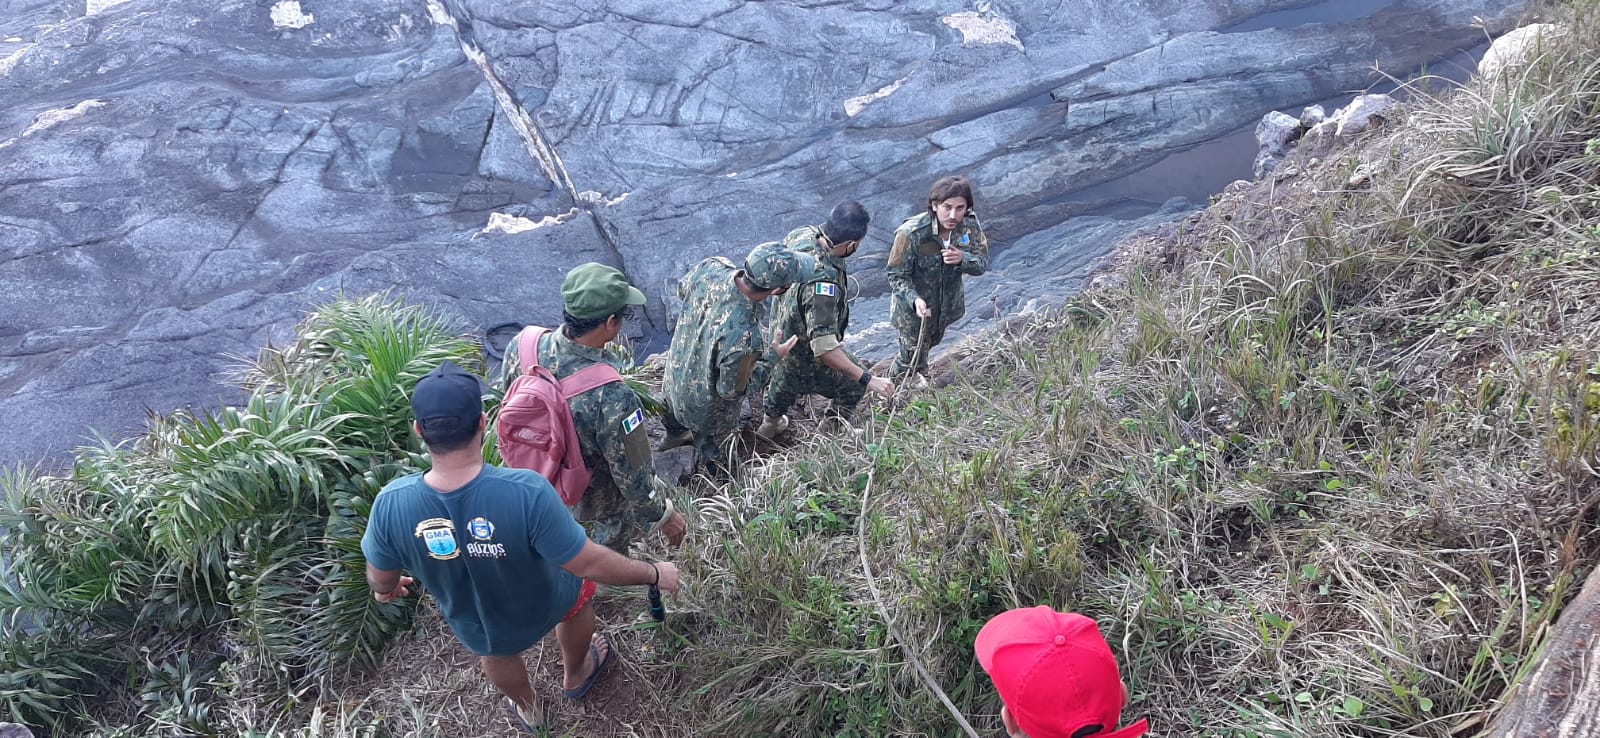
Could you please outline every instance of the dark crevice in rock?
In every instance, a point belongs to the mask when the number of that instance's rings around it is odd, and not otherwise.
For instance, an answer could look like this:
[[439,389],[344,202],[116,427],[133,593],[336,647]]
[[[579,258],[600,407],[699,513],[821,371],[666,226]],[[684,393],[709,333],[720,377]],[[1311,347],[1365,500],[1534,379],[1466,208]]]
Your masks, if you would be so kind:
[[[598,236],[621,271],[628,275],[628,261],[618,244],[612,229],[597,210],[593,199],[582,196],[573,182],[559,154],[539,125],[520,103],[517,94],[495,72],[493,62],[477,43],[471,30],[474,20],[459,4],[459,0],[426,0],[441,13],[450,18],[464,54],[479,67],[486,82],[491,88],[505,118],[521,136],[530,156],[548,178],[562,188],[567,196],[569,204],[582,210],[588,215]],[[653,327],[656,322],[646,310],[645,318]]]

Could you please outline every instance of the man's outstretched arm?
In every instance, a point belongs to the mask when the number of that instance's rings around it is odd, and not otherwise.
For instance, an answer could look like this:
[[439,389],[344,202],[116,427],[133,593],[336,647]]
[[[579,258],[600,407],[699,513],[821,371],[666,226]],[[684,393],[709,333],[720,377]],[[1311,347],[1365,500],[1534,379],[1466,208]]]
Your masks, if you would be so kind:
[[679,575],[677,567],[669,562],[652,563],[626,557],[613,550],[587,540],[581,551],[561,568],[576,576],[603,584],[622,586],[637,585],[657,585],[662,591],[675,592],[679,589]]

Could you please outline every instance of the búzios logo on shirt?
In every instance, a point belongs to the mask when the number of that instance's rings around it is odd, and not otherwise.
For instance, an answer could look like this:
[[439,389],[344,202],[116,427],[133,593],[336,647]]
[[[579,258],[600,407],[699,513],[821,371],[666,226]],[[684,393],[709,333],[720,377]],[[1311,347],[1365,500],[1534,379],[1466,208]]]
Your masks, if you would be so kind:
[[442,518],[433,518],[422,521],[416,526],[415,535],[425,542],[429,555],[435,559],[446,560],[456,558],[459,554],[459,548],[454,535],[454,523],[450,519]]
[[467,544],[465,548],[467,555],[474,557],[504,558],[507,554],[503,543],[484,543],[491,539],[494,531],[494,524],[481,516],[469,521],[468,526],[469,534],[476,540]]

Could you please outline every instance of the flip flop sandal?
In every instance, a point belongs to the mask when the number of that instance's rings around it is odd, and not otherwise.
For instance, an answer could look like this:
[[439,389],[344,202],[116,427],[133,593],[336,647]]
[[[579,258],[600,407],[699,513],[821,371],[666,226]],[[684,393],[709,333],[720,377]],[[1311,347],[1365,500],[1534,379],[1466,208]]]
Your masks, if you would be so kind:
[[[540,715],[540,724],[530,723],[512,699],[508,697],[505,701],[506,706],[510,713],[516,726],[523,732],[532,734],[549,735],[549,722],[548,715]],[[538,712],[545,712],[543,709]]]
[[[589,676],[578,688],[571,690],[563,690],[563,695],[567,698],[573,700],[581,699],[589,692],[611,664],[616,654],[614,645],[604,636],[599,636],[590,645],[591,660],[595,662],[596,666]],[[597,643],[602,640],[607,644],[606,656],[601,660]]]

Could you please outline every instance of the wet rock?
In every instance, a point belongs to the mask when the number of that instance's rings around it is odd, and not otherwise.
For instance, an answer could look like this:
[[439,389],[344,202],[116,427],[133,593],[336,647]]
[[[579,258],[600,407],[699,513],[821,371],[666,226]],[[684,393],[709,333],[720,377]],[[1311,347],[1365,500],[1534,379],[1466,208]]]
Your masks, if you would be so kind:
[[0,738],[33,738],[33,734],[30,729],[21,724],[5,722],[0,724]]

